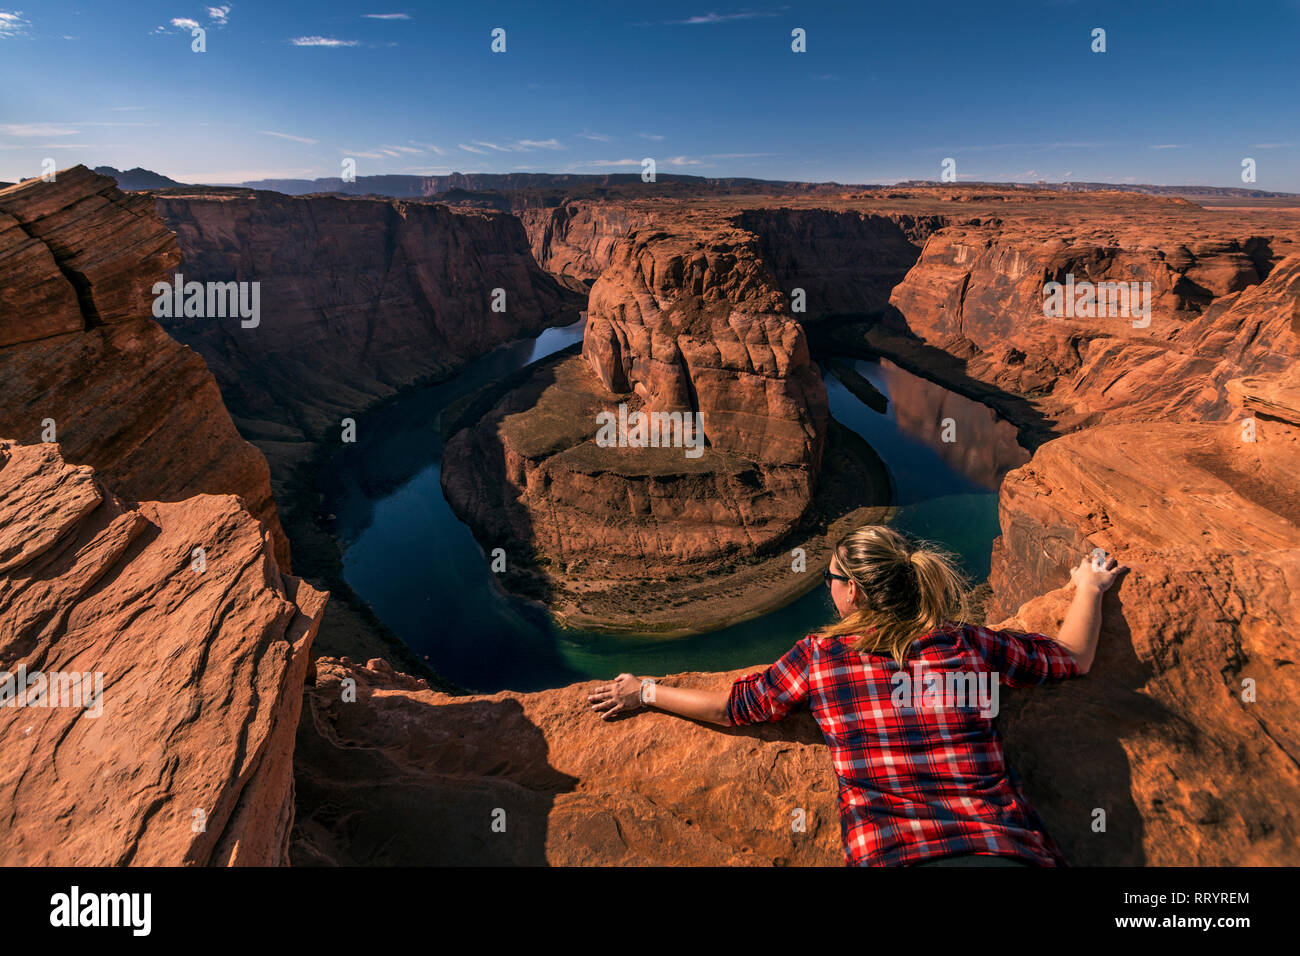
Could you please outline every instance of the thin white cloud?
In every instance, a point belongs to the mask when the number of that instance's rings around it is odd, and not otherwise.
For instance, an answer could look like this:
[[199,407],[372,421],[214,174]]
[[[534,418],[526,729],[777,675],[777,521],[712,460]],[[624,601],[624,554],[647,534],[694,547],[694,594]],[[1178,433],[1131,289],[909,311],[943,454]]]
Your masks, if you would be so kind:
[[421,148],[439,155],[443,155],[448,151],[436,145],[414,141],[411,141],[413,145]]
[[312,145],[318,143],[318,140],[269,130],[260,130],[259,133],[300,143]]
[[1157,150],[1164,150],[1185,148],[1185,146],[1181,144],[1160,144],[1158,145],[1152,145],[1147,148]]
[[1275,143],[1263,143],[1251,144],[1249,148],[1254,149],[1265,149],[1288,148],[1297,145],[1293,142],[1277,142]]
[[35,136],[58,136],[73,135],[80,131],[76,129],[57,126],[45,123],[29,123],[25,124],[0,124],[0,135],[18,136],[22,137]]
[[702,15],[692,16],[684,20],[666,21],[664,22],[671,25],[693,25],[712,24],[776,16],[788,8],[782,7],[777,10],[769,11],[744,10],[733,13],[721,14],[713,12]]
[[488,150],[462,143],[457,145],[461,149],[471,153],[480,154],[487,154]]
[[201,26],[196,20],[188,18],[173,18],[170,22],[172,26],[182,30],[190,31]]
[[25,35],[31,26],[31,22],[23,15],[22,11],[12,11],[0,10],[0,39],[10,38]]
[[207,7],[206,12],[209,19],[217,23],[222,24],[226,23],[231,9],[231,5],[225,4],[217,7]]
[[594,167],[617,166],[642,166],[642,159],[624,158],[615,160],[599,160],[578,162],[571,165],[586,168]]
[[609,142],[613,138],[608,135],[586,131],[576,134],[578,137],[592,141],[603,142]]
[[1084,149],[1100,148],[1118,145],[1112,142],[1099,142],[1081,141],[1075,142],[1028,143],[1010,143],[966,146],[958,147],[947,146],[941,147],[921,147],[916,152],[935,153],[947,156],[958,156],[963,153],[969,153],[999,150],[1031,150]]
[[493,151],[498,152],[515,152],[530,151],[536,149],[551,149],[556,150],[564,148],[553,138],[542,140],[521,139],[509,144],[504,145],[487,141],[471,140],[472,144],[480,149],[470,149],[466,144],[460,144],[461,148],[473,152]]
[[654,141],[660,141],[665,138],[664,135],[647,133],[642,132],[637,134],[642,138]]
[[345,47],[353,47],[359,45],[359,41],[351,40],[344,40],[319,36],[304,36],[290,39],[292,45],[300,47],[326,47],[330,48]]
[[411,20],[410,14],[400,13],[388,13],[386,14],[366,14],[362,16],[365,18],[390,21],[399,20]]

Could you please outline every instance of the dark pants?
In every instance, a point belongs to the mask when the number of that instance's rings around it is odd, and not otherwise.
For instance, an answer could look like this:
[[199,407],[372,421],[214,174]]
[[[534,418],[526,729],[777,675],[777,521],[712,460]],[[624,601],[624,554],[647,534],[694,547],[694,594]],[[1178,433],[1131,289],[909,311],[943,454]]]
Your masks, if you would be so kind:
[[926,860],[911,865],[914,866],[937,866],[958,867],[973,866],[980,867],[993,866],[1000,867],[1033,866],[1033,864],[1023,860],[1009,857],[983,854],[961,854],[941,858]]

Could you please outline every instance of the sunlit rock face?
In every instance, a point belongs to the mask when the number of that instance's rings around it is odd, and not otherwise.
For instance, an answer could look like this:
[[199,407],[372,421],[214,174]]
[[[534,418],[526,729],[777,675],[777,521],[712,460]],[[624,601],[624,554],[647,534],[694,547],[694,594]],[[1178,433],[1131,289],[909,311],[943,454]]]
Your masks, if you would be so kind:
[[[0,810],[7,824],[0,832],[0,856],[9,865],[285,865],[293,810],[292,754],[311,646],[328,596],[278,570],[270,532],[232,495],[197,495],[177,502],[126,503],[103,486],[91,467],[67,464],[54,444],[22,445],[0,439],[0,672],[26,675],[21,707],[10,687],[0,711]],[[32,682],[38,672],[46,682],[43,696]]]
[[278,562],[287,570],[290,551],[279,522],[265,460],[235,429],[216,382],[201,358],[169,337],[152,317],[155,282],[170,281],[181,257],[176,240],[154,211],[149,196],[122,193],[112,180],[79,166],[57,173],[54,182],[32,180],[0,191],[0,433],[23,442],[57,440],[67,461],[93,466],[118,493],[137,500],[177,501],[199,493],[238,494],[272,533]]

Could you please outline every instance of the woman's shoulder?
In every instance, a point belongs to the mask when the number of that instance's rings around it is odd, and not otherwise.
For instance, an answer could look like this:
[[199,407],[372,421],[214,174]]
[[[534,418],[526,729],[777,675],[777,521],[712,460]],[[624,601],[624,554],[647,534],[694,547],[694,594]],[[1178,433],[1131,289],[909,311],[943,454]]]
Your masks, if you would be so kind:
[[850,634],[846,635],[822,634],[813,632],[804,637],[801,643],[806,643],[810,650],[817,653],[835,653],[853,649],[855,642],[859,640],[858,635]]

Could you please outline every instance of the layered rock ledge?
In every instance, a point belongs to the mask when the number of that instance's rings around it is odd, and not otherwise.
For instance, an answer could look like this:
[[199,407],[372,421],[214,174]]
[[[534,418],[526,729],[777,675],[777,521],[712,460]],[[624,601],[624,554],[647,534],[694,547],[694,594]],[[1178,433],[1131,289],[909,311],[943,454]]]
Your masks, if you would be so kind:
[[[179,502],[128,504],[103,487],[90,467],[67,464],[53,444],[23,446],[3,439],[0,443],[0,670],[15,676],[0,712],[0,818],[0,858],[6,865],[284,865],[293,814],[292,754],[311,647],[328,596],[278,570],[271,536],[234,496],[199,495]],[[16,675],[39,673],[85,689],[84,697],[17,688]]]
[[0,432],[23,442],[37,442],[54,435],[68,461],[93,466],[118,493],[136,500],[179,501],[197,494],[237,494],[272,532],[278,564],[289,568],[289,544],[280,526],[265,459],[236,432],[216,383],[202,358],[169,337],[151,317],[154,282],[170,279],[181,257],[175,239],[155,213],[149,196],[122,193],[112,180],[80,166],[58,172],[54,182],[31,180],[0,191]]

